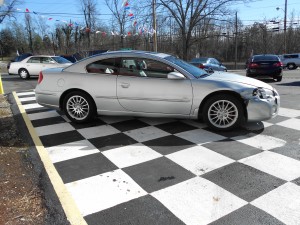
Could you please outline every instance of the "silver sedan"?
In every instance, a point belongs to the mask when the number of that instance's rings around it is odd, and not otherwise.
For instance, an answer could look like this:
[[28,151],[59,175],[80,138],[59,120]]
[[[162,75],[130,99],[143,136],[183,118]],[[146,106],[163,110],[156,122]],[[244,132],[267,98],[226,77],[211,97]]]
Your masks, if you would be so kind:
[[280,103],[279,93],[271,86],[261,81],[229,73],[215,72],[210,74],[178,58],[167,54],[136,51],[117,51],[100,54],[80,61],[64,69],[49,69],[41,72],[35,90],[37,102],[41,105],[63,111],[71,121],[81,123],[89,121],[97,115],[114,115],[148,117],[165,117],[197,119],[202,118],[211,129],[220,130],[230,130],[248,121],[258,121],[267,120],[277,115]]

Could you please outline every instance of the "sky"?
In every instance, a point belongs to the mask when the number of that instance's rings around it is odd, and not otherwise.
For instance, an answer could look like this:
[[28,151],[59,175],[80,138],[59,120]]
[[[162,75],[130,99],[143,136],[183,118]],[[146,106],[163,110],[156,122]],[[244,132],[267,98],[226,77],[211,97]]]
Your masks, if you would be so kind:
[[[45,18],[54,18],[50,21],[48,21],[49,25],[57,20],[66,21],[76,21],[80,22],[84,18],[80,15],[75,15],[80,13],[80,6],[78,0],[23,0],[23,4],[18,6],[17,7],[20,12],[24,12],[27,8],[30,12],[34,11],[38,16],[40,12],[44,14]],[[238,13],[238,18],[242,21],[244,25],[250,25],[256,22],[261,22],[274,19],[283,21],[284,15],[284,6],[285,0],[252,0],[252,2],[245,4],[242,3],[238,4],[233,4],[230,8],[235,11],[236,9]],[[300,19],[300,0],[287,0],[288,4],[287,9],[288,20],[291,13],[294,12],[296,19]],[[100,18],[105,21],[109,20],[109,15],[110,13],[107,9],[105,5],[104,0],[98,0],[99,13],[107,15],[101,15]],[[24,13],[18,13],[18,16],[23,19]],[[127,0],[132,4],[137,0]],[[281,9],[276,10],[277,6]],[[2,24],[0,27],[4,26],[6,24]]]

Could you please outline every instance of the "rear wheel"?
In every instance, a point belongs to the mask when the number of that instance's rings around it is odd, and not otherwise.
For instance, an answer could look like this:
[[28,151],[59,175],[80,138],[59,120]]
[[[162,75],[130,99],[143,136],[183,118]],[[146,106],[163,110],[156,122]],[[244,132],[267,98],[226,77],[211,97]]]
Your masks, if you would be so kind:
[[282,76],[278,77],[273,78],[278,82],[280,82],[282,80]]
[[78,91],[74,91],[74,92],[69,93],[64,99],[63,103],[64,111],[67,117],[72,121],[78,123],[84,123],[89,121],[93,119],[96,113],[96,108],[94,103],[90,97],[86,94],[82,92]]
[[25,69],[23,68],[19,70],[19,74],[20,78],[25,79],[29,79],[30,76],[28,71]]
[[231,130],[236,127],[240,126],[245,120],[244,114],[244,110],[241,102],[235,97],[227,94],[217,95],[211,97],[205,104],[203,110],[203,120],[211,129],[224,131],[225,130]]
[[287,67],[289,70],[293,70],[297,68],[297,67],[294,63],[291,63],[287,64]]

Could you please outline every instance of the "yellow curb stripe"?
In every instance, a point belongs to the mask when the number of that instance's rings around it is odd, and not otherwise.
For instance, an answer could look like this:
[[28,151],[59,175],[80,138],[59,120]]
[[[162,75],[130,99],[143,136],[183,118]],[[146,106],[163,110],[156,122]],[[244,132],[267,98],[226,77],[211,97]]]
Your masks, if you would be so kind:
[[54,166],[51,160],[47,151],[44,147],[34,129],[32,124],[21,103],[18,97],[14,91],[13,94],[22,116],[26,124],[33,141],[36,147],[38,153],[44,166],[47,173],[55,191],[60,201],[69,222],[73,225],[87,225],[86,221],[85,221],[76,205],[74,200],[66,188],[66,187]]
[[4,91],[2,83],[1,74],[0,72],[0,94],[4,94]]

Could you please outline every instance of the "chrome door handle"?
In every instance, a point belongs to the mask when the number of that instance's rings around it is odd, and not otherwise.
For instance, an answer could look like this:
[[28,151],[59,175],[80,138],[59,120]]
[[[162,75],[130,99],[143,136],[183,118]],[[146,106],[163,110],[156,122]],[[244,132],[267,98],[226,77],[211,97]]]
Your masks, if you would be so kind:
[[121,83],[121,87],[126,88],[127,88],[131,85],[128,83]]

